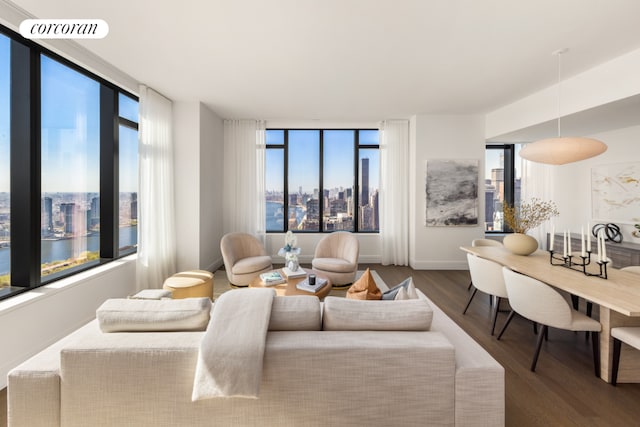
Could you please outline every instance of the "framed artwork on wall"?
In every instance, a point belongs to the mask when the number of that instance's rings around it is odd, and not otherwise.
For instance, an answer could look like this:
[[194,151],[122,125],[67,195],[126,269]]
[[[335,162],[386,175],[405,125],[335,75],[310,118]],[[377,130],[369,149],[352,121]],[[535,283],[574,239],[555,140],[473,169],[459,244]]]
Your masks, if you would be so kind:
[[627,224],[637,223],[640,219],[640,162],[631,162],[596,166],[591,169],[591,187],[592,215],[594,219],[603,221]]
[[425,226],[478,226],[478,198],[479,160],[475,159],[435,159],[426,161],[426,199]]

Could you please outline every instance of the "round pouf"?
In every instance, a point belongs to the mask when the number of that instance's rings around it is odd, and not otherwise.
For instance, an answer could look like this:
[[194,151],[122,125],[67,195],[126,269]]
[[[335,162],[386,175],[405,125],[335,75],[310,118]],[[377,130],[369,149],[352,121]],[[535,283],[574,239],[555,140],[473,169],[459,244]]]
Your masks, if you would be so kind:
[[207,297],[213,299],[213,273],[203,270],[191,270],[177,273],[166,279],[163,285],[163,289],[171,291],[173,299],[178,299],[194,297]]

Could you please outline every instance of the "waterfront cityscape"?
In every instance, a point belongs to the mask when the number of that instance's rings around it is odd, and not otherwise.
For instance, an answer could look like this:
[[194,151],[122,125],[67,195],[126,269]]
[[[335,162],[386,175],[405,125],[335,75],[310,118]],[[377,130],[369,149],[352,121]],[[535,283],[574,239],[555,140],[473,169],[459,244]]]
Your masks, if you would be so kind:
[[[504,231],[504,222],[503,213],[505,192],[504,171],[504,154],[499,150],[487,150],[487,156],[485,164],[486,168],[485,173],[485,231],[491,231],[500,232]],[[516,168],[514,182],[514,202],[517,203],[521,200],[521,178],[518,167]],[[520,164],[520,159],[518,154],[520,146],[517,146],[516,157],[516,164]]]
[[[99,258],[100,236],[100,201],[98,193],[64,193],[44,193],[41,202],[41,274],[45,276]],[[119,194],[119,244],[121,251],[135,247],[137,243],[137,192]],[[0,286],[9,284],[11,231],[10,214],[10,193],[0,193]]]
[[[354,188],[335,187],[323,190],[321,198],[319,189],[315,188],[311,191],[305,191],[301,185],[295,192],[289,192],[288,201],[287,228],[284,230],[284,192],[276,190],[266,190],[266,231],[320,231],[320,200],[322,200],[322,225],[324,231],[355,231],[355,220],[357,214],[359,231],[379,231],[379,196],[378,189],[370,186],[371,180],[369,174],[370,158],[361,158],[360,163],[360,190],[358,206],[355,206]],[[379,181],[376,176],[375,182]]]

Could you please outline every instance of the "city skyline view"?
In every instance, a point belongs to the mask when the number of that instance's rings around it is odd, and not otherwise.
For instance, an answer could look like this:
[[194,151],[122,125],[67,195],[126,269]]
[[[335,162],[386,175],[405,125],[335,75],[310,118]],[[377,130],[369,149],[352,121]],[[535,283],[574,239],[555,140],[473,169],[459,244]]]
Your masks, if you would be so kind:
[[[298,230],[303,231],[333,231],[340,230],[353,231],[357,220],[358,231],[377,231],[379,227],[378,206],[379,168],[378,130],[287,130],[287,150],[288,160],[285,168],[285,130],[267,130],[266,177],[266,231]],[[285,175],[288,182],[286,201],[284,187]],[[285,216],[284,208],[285,200],[289,206]],[[356,177],[356,160],[358,164],[358,173]],[[355,194],[356,184],[360,194]],[[356,150],[356,136],[359,145]],[[322,209],[322,220],[319,214]]]
[[[101,84],[98,80],[82,73],[45,54],[40,54],[40,101],[40,161],[41,211],[40,215],[41,255],[41,276],[56,273],[62,270],[99,259],[100,243],[100,156]],[[128,121],[120,121],[118,129],[118,171],[119,187],[117,223],[119,227],[119,250],[135,248],[137,241],[137,210],[138,132],[136,128],[138,121],[138,101],[118,91],[117,115]],[[9,284],[11,240],[19,237],[11,234],[11,175],[10,152],[11,137],[10,98],[10,41],[6,36],[0,34],[0,286]]]

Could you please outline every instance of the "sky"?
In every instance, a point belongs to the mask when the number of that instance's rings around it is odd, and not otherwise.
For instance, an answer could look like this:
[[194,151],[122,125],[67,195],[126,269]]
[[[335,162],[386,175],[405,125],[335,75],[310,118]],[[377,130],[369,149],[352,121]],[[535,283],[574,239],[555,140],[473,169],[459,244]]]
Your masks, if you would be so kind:
[[9,96],[7,96],[9,93],[9,39],[5,36],[0,34],[0,192],[8,192],[10,183],[9,180],[9,157],[10,153],[9,148]]
[[[319,189],[319,142],[320,134],[318,130],[289,130],[289,192],[297,192],[302,185],[303,192],[311,193],[315,189]],[[353,184],[354,154],[353,146],[354,130],[326,130],[324,132],[323,161],[324,165],[323,184],[324,189],[342,188],[351,188]],[[284,165],[283,151],[278,150],[267,150],[267,167],[266,190],[281,190],[283,186],[282,172]],[[369,182],[370,188],[379,188],[379,157],[378,150],[367,150],[361,157],[370,157]],[[378,131],[360,131],[360,144],[378,144]],[[284,132],[280,130],[267,130],[267,144],[282,144]]]
[[[42,192],[99,192],[99,105],[100,83],[48,57],[43,55],[41,62],[41,88]],[[0,34],[0,192],[10,191],[9,170],[9,132],[9,38]],[[120,190],[128,192],[137,191],[137,132],[121,127],[120,136]],[[122,116],[138,122],[138,102],[121,94],[120,99],[120,111]]]

